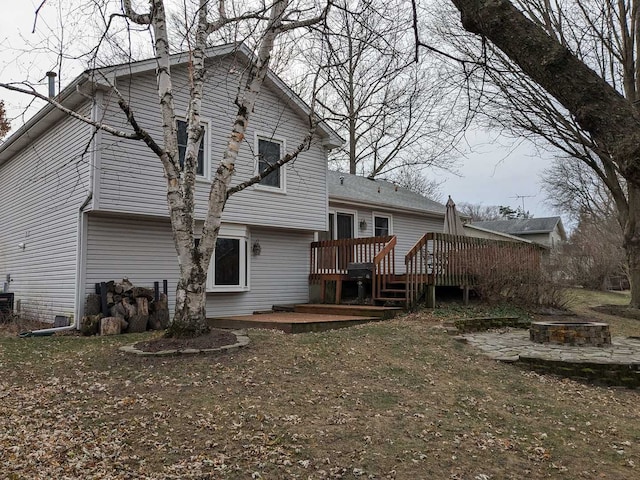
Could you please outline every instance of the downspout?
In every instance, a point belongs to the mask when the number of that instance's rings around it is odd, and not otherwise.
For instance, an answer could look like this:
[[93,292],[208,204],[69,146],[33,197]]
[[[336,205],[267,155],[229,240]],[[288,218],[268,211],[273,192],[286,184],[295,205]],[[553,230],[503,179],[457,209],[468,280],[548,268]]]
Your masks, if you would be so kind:
[[[80,310],[78,302],[80,286],[76,283],[74,317],[74,324],[72,325],[60,327],[54,327],[24,332],[19,334],[20,337],[43,336],[47,336],[59,332],[74,330],[78,330],[80,326],[80,320],[79,318]],[[76,271],[77,278],[79,278],[80,269],[82,268],[81,263],[81,253],[84,249],[83,247],[85,218],[83,213],[84,209],[91,201],[93,197],[92,191],[89,192],[83,204],[79,207],[78,214],[78,255]]]

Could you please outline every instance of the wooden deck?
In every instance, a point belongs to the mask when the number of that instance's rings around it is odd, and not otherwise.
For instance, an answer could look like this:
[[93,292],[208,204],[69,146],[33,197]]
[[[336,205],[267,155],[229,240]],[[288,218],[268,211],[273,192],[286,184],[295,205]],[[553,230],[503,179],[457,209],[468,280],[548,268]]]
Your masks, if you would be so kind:
[[309,283],[320,287],[320,301],[326,301],[327,284],[335,284],[334,303],[339,304],[342,299],[342,287],[344,282],[351,280],[350,273],[359,271],[357,265],[368,265],[370,270],[371,297],[376,304],[402,304],[407,308],[412,308],[420,301],[425,300],[427,307],[435,307],[435,288],[443,286],[454,286],[462,288],[466,303],[469,291],[483,275],[492,275],[503,270],[509,274],[536,271],[540,269],[543,248],[533,244],[477,238],[430,232],[424,234],[405,255],[404,271],[395,272],[395,255],[396,237],[392,236],[346,239],[313,242],[311,246]]
[[223,317],[213,317],[208,319],[209,325],[214,328],[236,329],[247,328],[260,328],[281,330],[287,333],[296,333],[315,332],[348,327],[371,322],[381,321],[392,318],[403,310],[399,308],[356,305],[340,305],[306,304],[293,306],[294,311],[265,313],[258,313],[250,315]]

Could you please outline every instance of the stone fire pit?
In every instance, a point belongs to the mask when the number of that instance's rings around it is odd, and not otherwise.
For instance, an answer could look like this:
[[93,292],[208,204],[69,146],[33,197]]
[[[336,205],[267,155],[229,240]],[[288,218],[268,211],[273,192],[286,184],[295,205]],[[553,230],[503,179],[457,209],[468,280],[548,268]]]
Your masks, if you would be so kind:
[[602,347],[611,345],[611,336],[608,323],[582,321],[578,322],[568,322],[552,321],[550,322],[532,322],[529,332],[531,341],[536,343],[566,345],[577,346],[587,346]]

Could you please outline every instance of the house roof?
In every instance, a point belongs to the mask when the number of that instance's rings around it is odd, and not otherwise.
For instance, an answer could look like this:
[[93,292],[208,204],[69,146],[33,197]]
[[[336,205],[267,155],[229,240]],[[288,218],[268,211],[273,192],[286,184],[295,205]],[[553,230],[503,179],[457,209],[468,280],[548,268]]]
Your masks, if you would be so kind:
[[419,194],[384,180],[375,179],[333,171],[328,171],[328,188],[329,200],[339,202],[361,204],[384,209],[401,209],[440,216],[444,216],[446,207],[442,204],[429,199]]
[[472,222],[471,225],[485,229],[517,236],[533,234],[543,234],[552,232],[557,227],[559,230],[562,238],[565,239],[566,235],[561,219],[558,215],[553,217],[549,217],[522,219],[509,219]]
[[[77,77],[55,97],[55,100],[67,107],[73,109],[85,101],[90,93],[97,88],[109,88],[111,83],[118,77],[127,76],[156,69],[158,61],[154,58],[85,71]],[[0,165],[5,161],[28,145],[33,138],[53,125],[65,114],[52,105],[48,103],[30,119],[0,145]],[[264,84],[273,88],[277,95],[295,111],[302,116],[308,116],[311,112],[310,107],[296,94],[274,73],[269,71]],[[247,60],[253,57],[253,53],[243,44],[234,43],[208,48],[205,53],[208,60],[230,55],[235,55]],[[323,140],[323,144],[328,148],[332,149],[340,146],[345,142],[337,133],[324,122],[319,122],[317,129],[318,134]],[[170,60],[172,66],[183,64],[190,60],[187,51],[171,55]]]
[[488,229],[479,226],[475,224],[466,223],[468,224],[464,224],[464,229],[474,230],[479,232],[483,232],[498,236],[507,240],[515,241],[528,244],[537,245],[536,243],[532,241],[525,238],[520,237],[506,233]]

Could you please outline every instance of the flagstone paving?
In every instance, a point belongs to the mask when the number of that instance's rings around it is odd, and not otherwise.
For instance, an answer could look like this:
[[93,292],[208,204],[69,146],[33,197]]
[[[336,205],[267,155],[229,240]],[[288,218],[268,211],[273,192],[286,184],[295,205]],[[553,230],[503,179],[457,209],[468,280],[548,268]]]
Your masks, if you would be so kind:
[[460,335],[459,339],[479,349],[486,355],[497,360],[514,362],[524,358],[532,358],[551,361],[564,361],[574,363],[582,362],[621,365],[640,365],[640,338],[630,337],[612,337],[612,346],[600,347],[576,346],[534,343],[529,340],[529,331],[486,332]]

